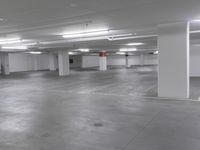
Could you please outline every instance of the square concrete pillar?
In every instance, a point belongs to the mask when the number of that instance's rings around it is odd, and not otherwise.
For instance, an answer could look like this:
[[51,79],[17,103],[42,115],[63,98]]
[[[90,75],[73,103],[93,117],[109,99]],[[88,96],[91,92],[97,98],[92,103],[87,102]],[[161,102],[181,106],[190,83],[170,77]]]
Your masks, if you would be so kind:
[[0,54],[1,58],[1,71],[3,75],[9,75],[10,74],[9,63],[9,54],[7,53],[2,53]]
[[177,22],[179,23],[174,23],[159,25],[158,28],[158,39],[159,61],[158,82],[158,96],[160,97],[177,98],[189,98],[189,23],[187,22]]
[[62,76],[66,76],[70,74],[70,70],[69,66],[70,68],[69,61],[69,56],[68,51],[64,50],[59,50],[58,52],[58,56],[59,70],[59,75]]
[[104,52],[100,52],[99,55],[99,70],[102,71],[106,71],[107,69],[107,53],[103,51]]
[[126,68],[130,68],[131,66],[129,59],[129,55],[127,53],[125,56],[125,62]]

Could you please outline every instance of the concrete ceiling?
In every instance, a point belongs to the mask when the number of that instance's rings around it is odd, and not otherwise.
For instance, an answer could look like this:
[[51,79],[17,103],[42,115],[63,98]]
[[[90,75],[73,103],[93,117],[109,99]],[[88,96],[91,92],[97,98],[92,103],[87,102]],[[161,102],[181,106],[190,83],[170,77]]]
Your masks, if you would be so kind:
[[[112,34],[131,33],[137,33],[137,35],[152,34],[156,34],[156,26],[160,24],[181,21],[187,21],[195,19],[200,19],[200,0],[14,0],[5,0],[0,2],[0,38],[20,37],[31,42],[43,42],[63,40],[62,34],[69,32],[82,31],[88,29],[93,29],[106,28],[112,31]],[[156,38],[145,38],[136,40],[110,41],[106,40],[67,42],[67,41],[58,43],[50,42],[47,44],[39,44],[33,47],[53,48],[56,47],[65,47],[67,49],[87,47],[95,49],[117,49],[126,45],[126,43],[133,42],[143,42],[146,44],[138,48],[143,49],[151,49],[156,47]],[[192,24],[192,29],[198,30],[200,26],[200,22],[196,24]],[[198,40],[200,36],[196,34],[196,35],[191,37]]]

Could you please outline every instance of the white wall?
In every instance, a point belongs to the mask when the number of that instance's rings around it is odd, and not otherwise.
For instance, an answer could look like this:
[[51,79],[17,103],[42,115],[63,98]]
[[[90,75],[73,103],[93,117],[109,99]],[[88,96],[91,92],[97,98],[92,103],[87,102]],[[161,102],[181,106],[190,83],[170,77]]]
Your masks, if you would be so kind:
[[82,68],[96,67],[99,66],[99,56],[82,56]]
[[[190,76],[199,76],[200,78],[200,47],[196,47],[192,46],[190,52]],[[81,62],[80,63],[76,63],[77,61],[82,61],[82,65],[83,68],[92,67],[98,67],[99,65],[99,57],[97,56],[82,56],[82,60],[81,59],[81,55],[78,59],[78,57],[73,57],[75,60],[75,62],[76,64],[74,66],[79,67],[79,65],[81,66]],[[125,56],[121,55],[116,55],[114,56],[108,56],[107,61],[108,65],[112,66],[117,65],[125,66]],[[144,55],[144,64],[147,65],[157,65],[158,63],[158,55]],[[129,56],[129,61],[131,65],[140,65],[140,60],[139,56]],[[73,65],[71,66],[73,67]]]
[[[125,56],[121,55],[118,55],[114,56],[108,56],[108,65],[112,66],[117,65],[121,65],[121,66],[123,65],[124,67],[125,63]],[[144,65],[157,65],[158,63],[158,56],[156,55],[144,55]],[[129,56],[129,63],[132,65],[140,65],[140,56]]]
[[[10,53],[9,56],[9,60],[10,72],[17,72],[24,71],[41,70],[45,70],[49,68],[49,66],[48,55],[46,54],[39,55],[35,55],[23,53]],[[37,63],[34,62],[37,61]]]
[[[48,54],[36,55],[29,54],[25,53],[11,53],[9,55],[10,71],[13,72],[29,71],[38,70],[48,70],[49,68],[49,58]],[[99,65],[99,56],[70,56],[70,59],[73,59],[73,64],[70,64],[70,67],[73,68],[78,68],[82,67],[85,68],[94,67],[98,67]],[[125,56],[121,55],[117,55],[113,56],[109,56],[107,57],[107,61],[108,65],[113,66],[119,65],[120,66],[124,66],[125,64]],[[145,64],[157,64],[157,55],[145,55]],[[139,56],[129,56],[129,61],[131,64],[132,65],[140,65],[140,61]],[[58,69],[58,59],[56,62],[56,66]]]
[[192,46],[190,50],[190,76],[195,77],[200,77],[200,47],[198,46]]
[[11,72],[26,71],[34,70],[34,60],[32,56],[31,58],[31,55],[19,53],[15,53],[17,54],[9,54],[9,62],[10,70]]
[[41,55],[35,55],[36,57],[37,65],[38,63],[37,69],[40,70],[48,70],[49,68],[49,58],[48,54],[43,54]]
[[[28,71],[30,71],[34,70],[34,58],[35,56],[38,62],[37,64],[38,70],[45,70],[49,69],[49,67],[48,54],[38,55],[34,55],[23,53],[13,53],[9,55],[10,71],[13,72]],[[74,63],[69,65],[72,68],[81,67],[81,63],[83,63],[82,66],[83,68],[92,67],[98,67],[99,65],[99,57],[97,56],[70,56],[70,59],[73,59]],[[200,77],[200,47],[195,46],[197,47],[192,46],[190,52],[190,76],[199,77]],[[115,56],[108,56],[108,57],[107,61],[108,65],[125,65],[125,56],[117,55]],[[154,65],[158,64],[158,62],[157,55],[145,55],[145,64],[148,65]],[[129,62],[133,65],[140,65],[140,61],[139,56],[129,56]],[[58,69],[58,59],[56,62],[56,66]]]
[[[35,55],[31,54],[23,53],[10,53],[9,55],[9,59],[10,71],[13,72],[31,71],[38,70],[48,70],[49,68],[49,58],[48,54]],[[70,59],[73,59],[73,63],[71,64],[70,65],[71,68],[75,68],[79,67],[80,69],[81,65],[81,56],[70,56]],[[58,68],[58,59],[56,56],[56,68]]]
[[122,66],[123,65],[124,66],[126,62],[125,61],[125,56],[117,55],[115,56],[108,56],[107,59],[107,65],[112,66],[118,66],[116,65]]
[[127,56],[129,57],[128,60],[128,61],[131,66],[134,65],[140,65],[140,56]]
[[[107,57],[107,65],[110,66],[125,66],[125,56],[123,55],[111,55]],[[82,67],[84,68],[95,67],[99,66],[99,56],[82,56]],[[158,56],[156,55],[144,55],[144,60],[145,58],[144,65],[157,65],[158,63]],[[140,65],[140,56],[129,56],[129,63],[132,65]]]
[[158,55],[145,55],[144,58],[144,64],[147,65],[158,65]]
[[73,60],[73,63],[70,63],[70,68],[80,68],[81,66],[82,60],[82,56],[80,55],[71,55],[70,58],[71,59]]
[[[48,70],[49,68],[49,58],[48,54],[36,55],[24,53],[11,53],[9,55],[10,71],[13,72],[29,71],[38,70]],[[81,68],[98,67],[99,65],[99,56],[70,56],[70,59],[73,59],[73,64],[70,64],[70,67],[73,68],[78,68],[83,67]],[[119,65],[120,66],[125,65],[125,56],[119,55],[115,55],[117,56],[109,56],[107,57],[107,61],[108,65],[113,66]],[[145,55],[145,63],[146,65],[153,64],[157,64],[157,55]],[[140,61],[139,56],[129,56],[129,61],[131,64],[132,65],[140,65]],[[56,62],[56,66],[58,69],[58,59]]]

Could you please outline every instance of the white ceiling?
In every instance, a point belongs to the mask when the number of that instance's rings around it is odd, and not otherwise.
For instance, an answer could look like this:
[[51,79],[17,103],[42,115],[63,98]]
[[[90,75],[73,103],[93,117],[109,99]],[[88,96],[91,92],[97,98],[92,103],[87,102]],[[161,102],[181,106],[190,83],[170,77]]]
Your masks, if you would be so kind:
[[[106,28],[113,30],[115,34],[122,33],[126,33],[149,34],[156,33],[156,27],[158,24],[181,21],[187,21],[200,18],[200,0],[13,0],[5,0],[0,2],[0,27],[0,38],[13,37],[18,37],[32,41],[42,42],[43,41],[49,41],[62,40],[62,34],[70,31],[84,30],[88,24],[87,29]],[[57,44],[43,45],[41,47],[64,47],[69,48],[90,47],[96,49],[116,49],[124,46],[125,43],[136,41],[139,40],[117,41],[112,42],[105,40],[100,40],[96,41],[76,42],[69,42]],[[141,39],[138,41],[147,43],[140,49],[150,48],[150,49],[156,46],[156,38],[152,39]],[[191,26],[194,29],[199,29],[199,25],[197,24]],[[198,39],[200,37],[196,35],[192,38]]]

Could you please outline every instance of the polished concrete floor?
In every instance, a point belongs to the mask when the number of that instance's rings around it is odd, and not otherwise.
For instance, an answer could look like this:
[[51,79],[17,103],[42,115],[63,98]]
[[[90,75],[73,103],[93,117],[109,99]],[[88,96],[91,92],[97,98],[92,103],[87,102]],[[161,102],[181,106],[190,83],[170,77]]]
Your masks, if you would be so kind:
[[[174,100],[160,99],[156,98],[156,73],[155,68],[149,67],[143,68],[121,69],[114,69],[104,72],[99,72],[91,69],[86,71],[82,70],[77,71],[73,71],[69,77],[58,77],[57,72],[50,72],[46,71],[40,72],[15,73],[6,77],[0,77],[0,150],[200,150],[200,102],[188,100]],[[200,87],[200,78],[193,78],[191,86],[194,97],[198,97],[198,87]]]

